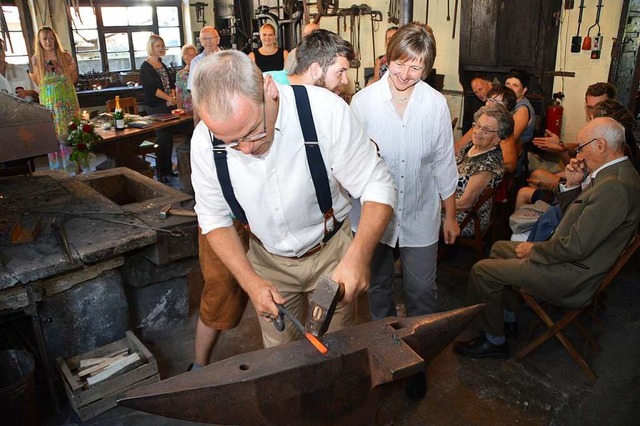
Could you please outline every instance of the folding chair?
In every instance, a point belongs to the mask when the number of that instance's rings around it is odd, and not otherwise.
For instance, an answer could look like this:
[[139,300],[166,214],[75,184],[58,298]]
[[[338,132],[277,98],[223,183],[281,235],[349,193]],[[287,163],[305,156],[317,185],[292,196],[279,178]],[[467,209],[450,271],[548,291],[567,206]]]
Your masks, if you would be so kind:
[[481,227],[479,212],[484,203],[494,197],[494,189],[490,187],[487,187],[469,210],[467,210],[465,216],[459,225],[462,231],[473,219],[474,233],[474,237],[469,237],[459,236],[457,240],[459,244],[476,249],[475,250],[476,260],[481,260],[484,256],[484,248],[483,243],[486,236],[492,228],[495,217],[495,203],[491,206],[490,215],[490,221],[487,227],[483,230]]
[[536,348],[554,336],[556,336],[574,360],[582,369],[589,379],[594,380],[598,378],[575,347],[562,331],[571,323],[577,330],[595,349],[600,349],[594,337],[588,334],[582,325],[577,320],[581,314],[585,313],[595,318],[593,310],[603,296],[605,290],[640,246],[640,234],[636,234],[622,252],[617,261],[601,281],[593,297],[590,305],[584,308],[566,310],[564,316],[555,324],[548,314],[534,298],[519,287],[513,287],[531,307],[549,329],[534,339],[514,356],[516,360],[521,360]]

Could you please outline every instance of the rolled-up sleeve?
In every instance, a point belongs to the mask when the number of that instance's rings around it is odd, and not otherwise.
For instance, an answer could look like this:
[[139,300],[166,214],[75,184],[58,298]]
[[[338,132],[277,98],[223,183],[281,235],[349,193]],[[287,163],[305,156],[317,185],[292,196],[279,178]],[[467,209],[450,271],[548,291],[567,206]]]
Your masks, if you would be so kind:
[[191,141],[191,179],[195,194],[196,204],[194,208],[198,218],[198,223],[204,235],[215,229],[232,226],[231,212],[224,198],[217,176],[214,163],[211,143],[208,130],[202,120],[194,131]]

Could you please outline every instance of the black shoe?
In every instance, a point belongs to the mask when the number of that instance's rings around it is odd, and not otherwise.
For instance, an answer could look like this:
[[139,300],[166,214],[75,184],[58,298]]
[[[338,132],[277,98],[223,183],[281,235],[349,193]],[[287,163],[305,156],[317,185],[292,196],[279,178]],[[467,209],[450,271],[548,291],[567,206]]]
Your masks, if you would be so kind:
[[477,358],[506,358],[508,354],[508,348],[506,342],[500,345],[495,345],[488,341],[486,337],[485,336],[466,342],[459,342],[454,345],[454,352],[461,355]]
[[168,178],[165,176],[161,176],[163,177],[158,177],[158,181],[162,183],[166,183],[168,182]]
[[177,171],[173,171],[170,173],[168,174],[173,177],[177,177],[178,176],[178,172]]
[[516,338],[518,335],[518,327],[517,322],[513,321],[514,322],[504,322],[504,332],[507,338]]
[[414,401],[418,401],[424,398],[426,394],[426,373],[419,373],[412,376],[408,377],[405,387],[405,391],[407,395],[410,399]]

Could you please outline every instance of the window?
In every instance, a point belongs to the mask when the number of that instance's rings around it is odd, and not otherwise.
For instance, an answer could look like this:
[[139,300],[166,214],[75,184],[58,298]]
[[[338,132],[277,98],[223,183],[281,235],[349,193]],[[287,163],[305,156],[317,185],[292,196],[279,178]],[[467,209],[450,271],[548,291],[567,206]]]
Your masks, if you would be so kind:
[[180,51],[182,44],[181,18],[180,1],[165,1],[160,5],[139,5],[140,2],[119,2],[103,2],[94,8],[82,6],[78,17],[72,7],[70,10],[72,19],[71,28],[77,62],[80,73],[137,70],[147,57],[146,45],[150,35],[156,33],[164,39],[167,49],[163,62],[168,65],[181,63]]
[[2,10],[8,26],[9,36],[4,40],[6,57],[6,61],[13,64],[23,64],[28,65],[29,59],[26,43],[22,31],[18,8],[13,5],[7,5],[7,2],[2,2]]

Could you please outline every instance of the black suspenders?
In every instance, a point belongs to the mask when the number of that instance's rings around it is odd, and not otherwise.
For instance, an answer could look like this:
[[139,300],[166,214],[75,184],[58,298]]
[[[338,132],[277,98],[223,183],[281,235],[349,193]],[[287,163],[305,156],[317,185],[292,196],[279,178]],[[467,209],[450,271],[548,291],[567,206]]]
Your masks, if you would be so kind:
[[[305,143],[306,156],[315,190],[319,207],[324,216],[325,236],[322,242],[327,242],[340,227],[340,224],[335,221],[330,187],[325,165],[319,147],[317,134],[311,110],[307,91],[305,86],[292,86],[295,97],[299,119]],[[231,183],[227,161],[227,153],[224,143],[210,134],[212,139],[215,166],[218,178],[224,197],[236,219],[247,226],[248,222],[245,212],[237,200]]]

